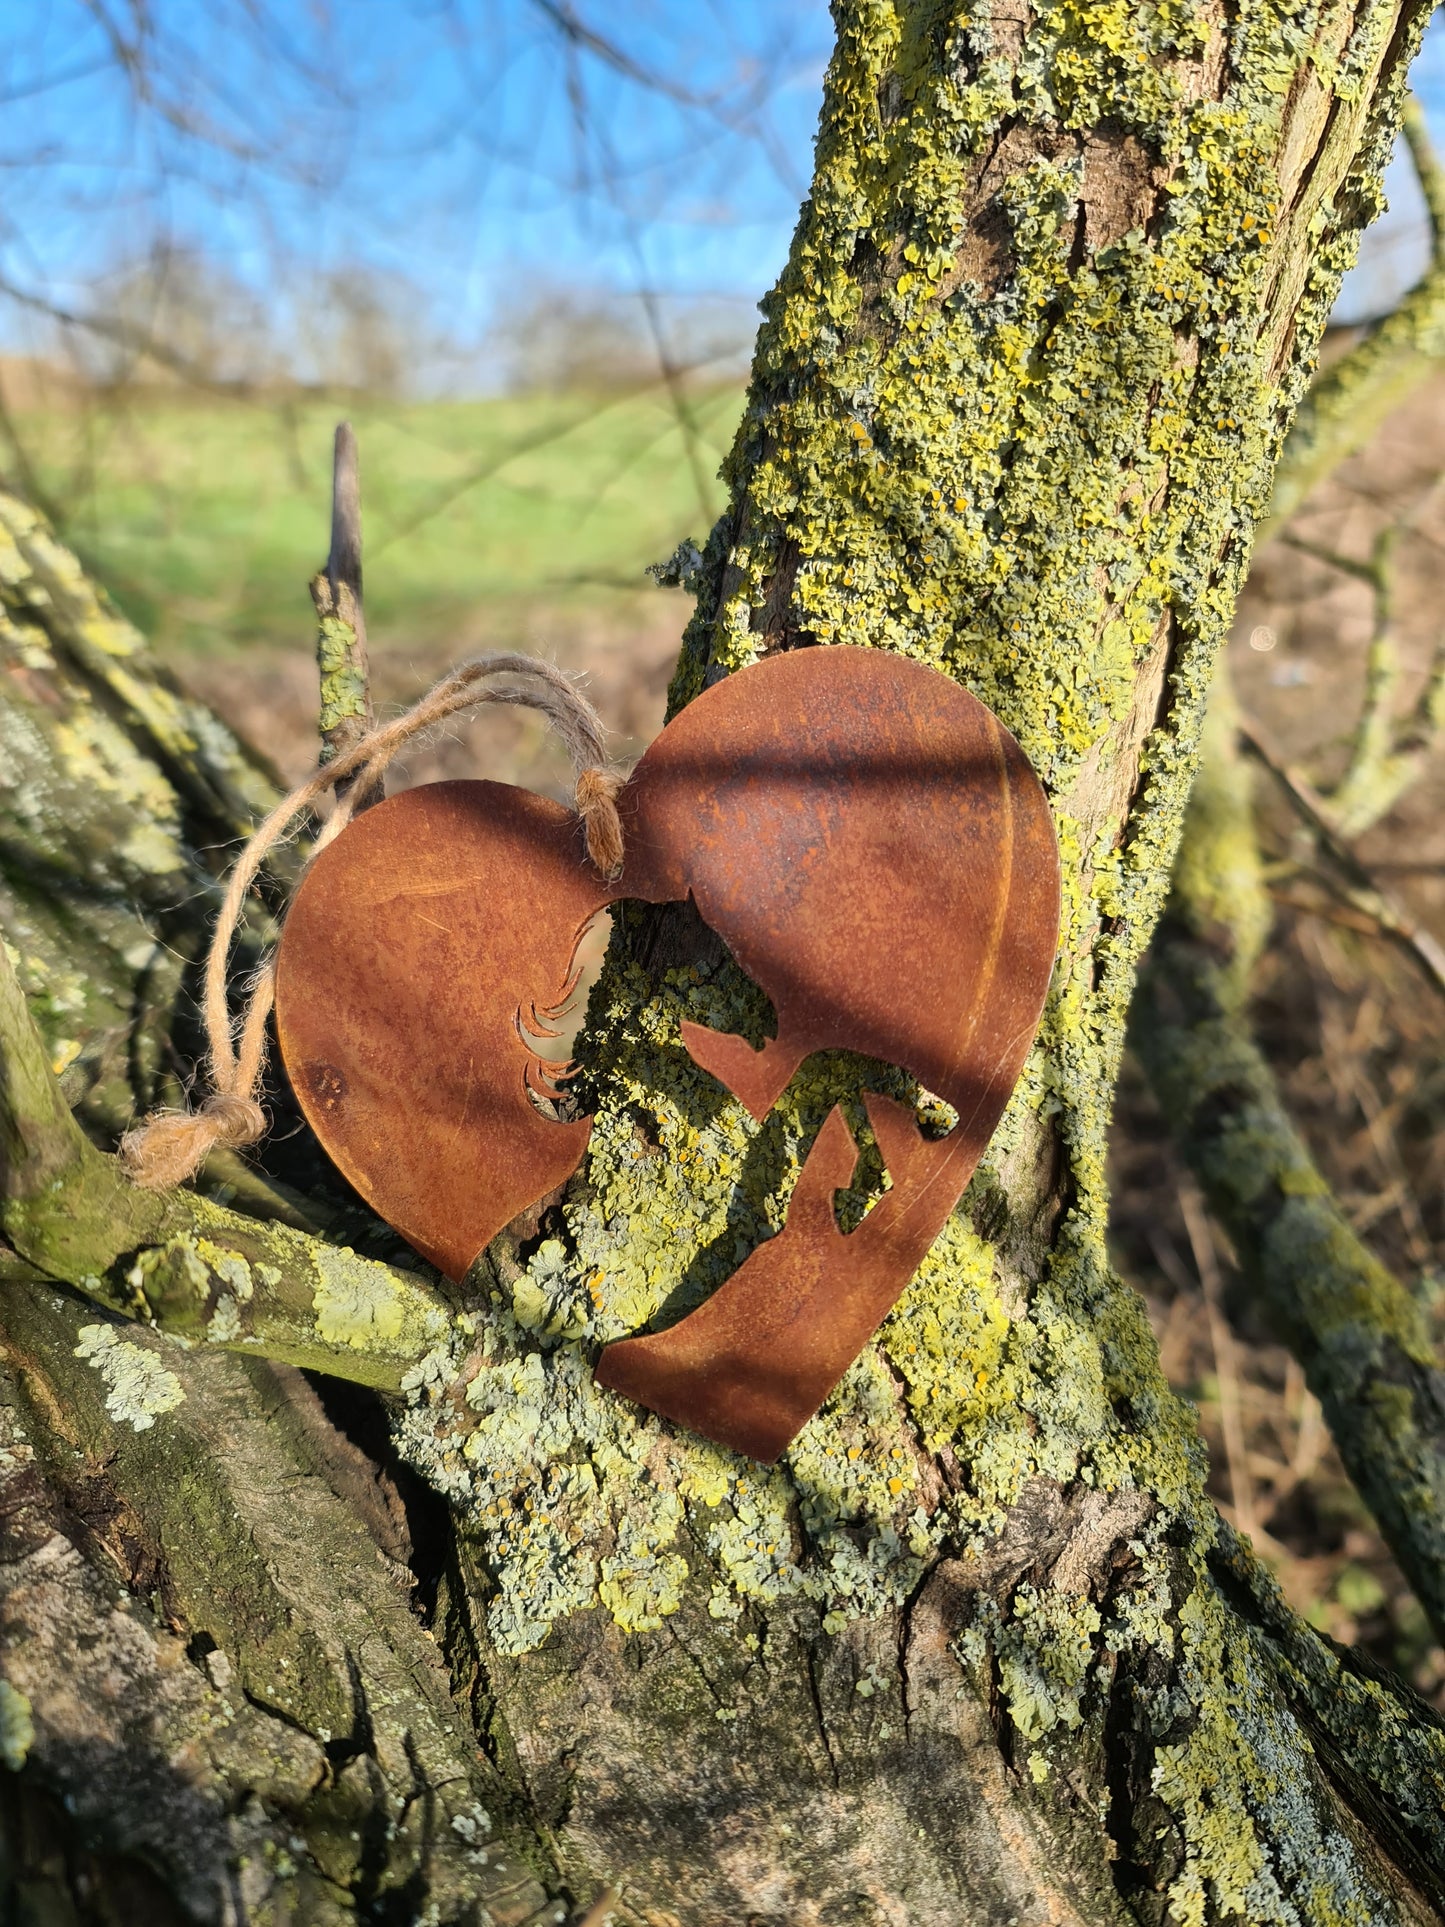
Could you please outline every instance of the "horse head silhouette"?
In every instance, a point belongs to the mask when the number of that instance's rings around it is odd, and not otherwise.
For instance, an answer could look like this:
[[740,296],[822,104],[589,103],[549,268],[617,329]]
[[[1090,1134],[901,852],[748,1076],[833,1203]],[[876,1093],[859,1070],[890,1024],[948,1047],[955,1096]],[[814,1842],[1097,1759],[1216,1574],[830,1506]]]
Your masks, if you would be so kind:
[[717,1441],[770,1462],[821,1404],[900,1294],[957,1202],[993,1131],[1033,1040],[1052,968],[1059,918],[1058,856],[1047,799],[1017,743],[982,703],[934,670],[871,650],[832,645],[772,657],[713,686],[666,726],[618,797],[627,850],[621,875],[604,881],[585,862],[577,819],[562,806],[509,784],[446,781],[398,795],[361,816],[312,864],[287,918],[277,965],[277,1021],[285,1063],[303,1111],[335,1163],[368,1201],[446,1274],[457,1279],[498,1231],[577,1168],[591,1124],[549,1119],[529,1097],[550,1087],[524,1032],[546,1028],[527,993],[565,978],[583,928],[602,907],[625,898],[662,902],[688,897],[775,1007],[777,1031],[760,1051],[740,1037],[684,1022],[683,1046],[761,1121],[810,1052],[846,1048],[907,1070],[958,1114],[945,1138],[924,1136],[911,1109],[874,1092],[863,1099],[892,1183],[853,1232],[838,1229],[832,1194],[851,1180],[857,1152],[840,1108],[830,1111],[799,1174],[784,1226],[679,1324],[608,1345],[596,1366],[597,1381]]

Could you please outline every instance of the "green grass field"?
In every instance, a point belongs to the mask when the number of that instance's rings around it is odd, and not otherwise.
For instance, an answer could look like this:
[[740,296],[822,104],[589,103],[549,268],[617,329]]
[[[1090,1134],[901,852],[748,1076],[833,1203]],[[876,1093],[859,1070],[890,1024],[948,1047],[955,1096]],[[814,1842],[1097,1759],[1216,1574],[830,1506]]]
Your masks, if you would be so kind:
[[701,538],[723,502],[715,473],[738,420],[742,395],[732,388],[695,395],[690,404],[695,462],[668,396],[660,389],[618,396],[563,395],[413,404],[312,400],[283,404],[150,396],[131,400],[123,410],[54,410],[18,423],[40,481],[63,512],[64,532],[139,625],[171,656],[308,645],[312,630],[307,580],[324,559],[328,539],[331,430],[343,411],[357,426],[362,458],[367,613],[374,643],[429,647],[456,632],[494,642],[522,632],[540,608],[561,616],[586,612],[607,627],[631,621],[649,586],[642,572],[689,534]]

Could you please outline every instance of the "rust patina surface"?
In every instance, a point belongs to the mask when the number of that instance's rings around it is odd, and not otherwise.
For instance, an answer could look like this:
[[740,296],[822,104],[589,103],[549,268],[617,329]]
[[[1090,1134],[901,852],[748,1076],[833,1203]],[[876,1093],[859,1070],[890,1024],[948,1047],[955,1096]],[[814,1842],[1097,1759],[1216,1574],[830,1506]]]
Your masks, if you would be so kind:
[[688,896],[775,1006],[778,1033],[759,1051],[740,1038],[684,1023],[687,1051],[762,1119],[810,1052],[843,1047],[906,1069],[959,1113],[945,1138],[924,1137],[911,1110],[874,1093],[865,1099],[892,1186],[851,1234],[837,1229],[833,1193],[850,1182],[857,1153],[840,1110],[830,1113],[804,1165],[781,1233],[759,1246],[711,1298],[673,1327],[611,1344],[597,1362],[598,1381],[684,1425],[762,1460],[775,1459],[865,1345],[953,1210],[997,1122],[1033,1039],[1052,967],[1059,919],[1059,863],[1047,801],[1019,746],[986,707],[938,672],[870,650],[830,646],[782,654],[715,685],[668,725],[641,760],[618,800],[628,847],[621,876],[604,881],[586,864],[578,821],[563,806],[511,786],[481,781],[433,784],[395,797],[359,818],[312,865],[288,918],[278,960],[277,1019],[286,1066],[304,1111],[328,1153],[370,1204],[448,1275],[459,1278],[493,1235],[577,1168],[591,1125],[543,1117],[526,1087],[546,1093],[546,1075],[521,1035],[562,999],[580,933],[597,910],[626,897],[661,902]]

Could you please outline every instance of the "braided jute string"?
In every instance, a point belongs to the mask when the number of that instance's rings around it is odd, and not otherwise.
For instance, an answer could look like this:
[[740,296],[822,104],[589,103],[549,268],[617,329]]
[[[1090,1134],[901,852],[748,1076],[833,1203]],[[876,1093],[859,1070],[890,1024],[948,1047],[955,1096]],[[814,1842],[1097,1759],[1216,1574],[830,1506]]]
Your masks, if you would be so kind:
[[[338,802],[315,842],[313,858],[350,822],[355,799],[375,790],[394,755],[426,729],[468,708],[488,704],[522,705],[541,712],[562,739],[577,775],[573,802],[583,826],[587,857],[602,875],[613,877],[623,865],[623,837],[615,799],[624,779],[605,765],[604,730],[593,706],[558,667],[521,654],[502,654],[462,663],[401,716],[374,730],[315,770],[271,811],[245,845],[231,873],[207,954],[202,1002],[211,1090],[197,1110],[160,1111],[126,1133],[120,1144],[120,1159],[135,1182],[148,1189],[173,1186],[194,1174],[214,1146],[242,1147],[264,1136],[268,1121],[255,1095],[266,1053],[266,1024],[274,1000],[275,966],[269,960],[255,975],[235,1036],[228,1003],[228,960],[245,901],[266,856],[323,794],[354,775],[359,778]],[[496,677],[516,678],[513,686],[489,687]]]

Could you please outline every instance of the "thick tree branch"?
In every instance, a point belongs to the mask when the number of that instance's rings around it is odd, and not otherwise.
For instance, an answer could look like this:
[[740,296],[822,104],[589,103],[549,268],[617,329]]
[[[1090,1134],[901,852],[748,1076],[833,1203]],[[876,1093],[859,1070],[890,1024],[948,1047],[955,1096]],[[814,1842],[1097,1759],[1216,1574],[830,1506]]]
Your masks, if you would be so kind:
[[[507,1795],[472,1744],[438,1655],[407,1603],[411,1574],[381,1553],[331,1486],[293,1407],[265,1364],[183,1349],[133,1327],[99,1324],[84,1303],[44,1287],[8,1293],[0,1326],[0,1640],[5,1682],[0,1728],[11,1769],[25,1761],[27,1794],[62,1801],[72,1837],[113,1858],[103,1878],[117,1907],[137,1896],[126,1918],[338,1927],[362,1914],[417,1919],[423,1900],[454,1925],[531,1919],[547,1903],[533,1833],[506,1814]],[[0,1794],[0,1918],[27,1918],[57,1877],[54,1865],[28,1866],[27,1830],[7,1773]],[[161,1875],[180,1912],[157,1914],[139,1902]],[[26,1870],[26,1908],[4,1890],[17,1863]]]
[[1228,684],[1222,679],[1216,688],[1172,896],[1142,974],[1131,1035],[1179,1147],[1232,1243],[1251,1286],[1301,1363],[1347,1469],[1439,1634],[1445,1635],[1445,1384],[1419,1304],[1355,1236],[1288,1115],[1274,1077],[1252,1036],[1247,1006],[1249,976],[1271,923],[1255,841],[1247,765],[1240,756]]
[[147,1319],[163,1330],[394,1390],[452,1334],[452,1311],[421,1277],[358,1256],[283,1225],[252,1220],[187,1191],[147,1192],[130,1183],[115,1160],[95,1150],[73,1122],[4,946],[0,946],[0,1229],[18,1254],[49,1276],[73,1285],[115,1313]]
[[105,708],[157,762],[190,810],[199,838],[225,842],[248,833],[254,822],[277,799],[278,781],[268,764],[213,719],[150,655],[141,636],[96,589],[71,552],[61,545],[36,510],[0,489],[0,594],[8,617],[17,627],[38,629]]

